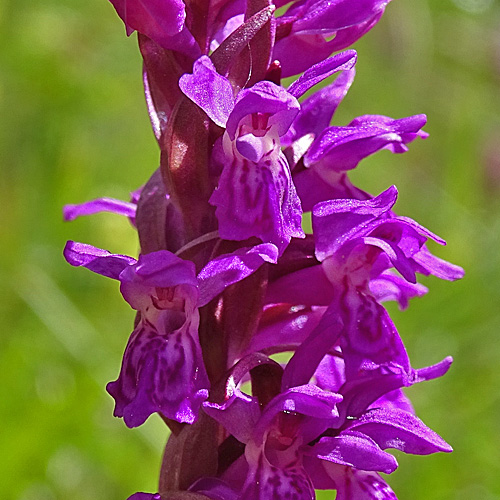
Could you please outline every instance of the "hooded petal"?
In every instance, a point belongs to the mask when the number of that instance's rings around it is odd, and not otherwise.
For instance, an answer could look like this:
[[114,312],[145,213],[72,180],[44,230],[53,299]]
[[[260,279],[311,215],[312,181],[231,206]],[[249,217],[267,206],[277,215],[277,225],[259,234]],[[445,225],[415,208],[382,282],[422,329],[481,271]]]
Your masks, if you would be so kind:
[[244,89],[238,93],[235,105],[227,122],[227,131],[232,141],[235,138],[238,126],[243,118],[253,114],[258,113],[269,116],[268,125],[276,127],[279,136],[284,135],[287,131],[300,109],[300,105],[295,97],[282,87],[268,81],[262,81],[257,83],[249,89]]
[[192,302],[196,302],[198,294],[194,263],[182,259],[168,251],[163,250],[139,256],[137,264],[126,268],[120,276],[122,295],[134,309],[140,310],[149,305],[149,296],[157,297],[156,288],[166,289],[175,287],[179,285],[184,285],[188,287]]
[[286,414],[299,414],[310,418],[308,422],[304,422],[301,426],[306,434],[308,434],[307,426],[316,427],[311,420],[319,420],[320,427],[324,426],[324,429],[320,430],[316,436],[307,436],[313,439],[331,424],[338,416],[338,412],[336,406],[342,400],[342,396],[338,394],[323,390],[312,384],[306,384],[301,386],[293,387],[283,392],[274,398],[266,407],[258,423],[255,427],[253,435],[253,440],[257,445],[261,445],[275,417],[282,412]]

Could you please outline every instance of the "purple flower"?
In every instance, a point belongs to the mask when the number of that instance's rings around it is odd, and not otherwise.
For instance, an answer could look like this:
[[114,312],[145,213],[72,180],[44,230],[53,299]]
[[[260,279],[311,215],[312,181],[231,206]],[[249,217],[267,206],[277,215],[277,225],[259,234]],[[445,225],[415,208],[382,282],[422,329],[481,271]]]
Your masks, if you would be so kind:
[[327,428],[329,423],[335,420],[338,416],[336,405],[341,399],[338,395],[321,390],[312,385],[292,388],[276,396],[262,411],[257,399],[242,393],[234,383],[239,383],[230,378],[226,402],[221,405],[207,402],[204,406],[205,411],[220,423],[238,440],[246,445],[244,456],[237,460],[222,478],[238,492],[240,500],[266,500],[272,498],[288,498],[310,500],[315,498],[313,486],[303,466],[301,448],[305,441],[312,439]]
[[152,413],[157,412],[168,418],[184,423],[194,423],[201,403],[207,398],[209,386],[198,337],[199,313],[197,308],[206,304],[230,285],[250,275],[265,262],[274,262],[277,256],[276,248],[269,244],[241,250],[210,261],[196,276],[193,262],[183,260],[168,251],[160,251],[140,256],[138,261],[132,258],[107,252],[88,245],[68,241],[64,254],[69,263],[76,266],[83,266],[97,273],[119,280],[123,296],[132,307],[140,313],[139,320],[127,344],[119,378],[106,388],[116,401],[114,416],[123,417],[129,428],[141,425]]
[[[135,493],[129,500],[158,500],[162,497],[200,497],[218,500],[315,499],[315,489],[334,489],[338,500],[397,500],[380,473],[392,473],[399,465],[388,449],[423,455],[452,448],[417,417],[404,388],[444,375],[452,363],[451,357],[427,368],[413,369],[401,338],[382,303],[394,299],[402,310],[428,290],[416,282],[417,273],[453,280],[462,277],[463,270],[431,255],[426,241],[446,242],[412,220],[392,211],[398,194],[394,185],[375,197],[353,185],[347,175],[364,158],[382,149],[401,154],[416,137],[426,138],[424,114],[397,119],[381,115],[362,115],[345,126],[330,126],[332,118],[354,79],[357,54],[352,49],[327,57],[351,44],[378,22],[390,0],[110,0],[130,34],[137,30],[147,107],[160,151],[160,167],[130,203],[104,198],[65,207],[64,220],[103,211],[125,215],[136,226],[140,244],[138,259],[70,241],[63,252],[68,262],[119,281],[122,296],[136,312],[134,327],[126,346],[118,378],[106,387],[115,401],[114,414],[136,428],[157,412],[172,430],[163,460],[158,493]],[[320,82],[340,71],[337,80],[298,103],[300,98]],[[303,234],[302,213],[312,211],[313,234]],[[286,351],[294,354],[283,367],[268,356]],[[304,71],[287,89],[280,85],[281,78]]]
[[[401,387],[443,376],[451,365],[451,358],[447,358],[434,366],[412,371],[410,377],[400,369],[374,368],[362,374],[354,382],[346,382],[344,361],[339,356],[325,356],[315,375],[321,388],[338,391],[344,398],[338,405],[340,416],[337,428],[330,430],[306,451],[310,458],[305,461],[307,470],[317,489],[336,489],[338,498],[353,500],[371,500],[377,498],[397,499],[394,493],[377,472],[390,472],[396,463],[386,462],[389,470],[383,470],[375,459],[385,448],[395,448],[406,453],[425,454],[441,451],[450,452],[451,448],[442,438],[428,428],[415,416],[410,403],[401,391]],[[374,445],[374,455],[365,454]]]
[[[289,371],[298,370],[292,385],[307,383],[312,375],[315,365],[303,362],[312,352],[317,364],[334,345],[340,345],[345,358],[348,377],[355,377],[360,367],[367,362],[379,364],[395,363],[409,371],[410,367],[407,353],[396,329],[386,311],[377,299],[397,298],[405,305],[409,297],[423,293],[422,289],[414,285],[416,281],[415,272],[422,270],[418,261],[427,237],[443,244],[442,240],[410,219],[392,216],[390,211],[396,200],[397,190],[393,187],[371,200],[333,200],[316,205],[313,214],[313,225],[315,240],[315,255],[322,266],[313,266],[285,275],[271,284],[268,290],[267,301],[272,304],[286,304],[325,308],[320,320],[306,339],[298,349],[289,366]],[[448,271],[442,272],[441,262],[424,271],[454,279],[460,275],[460,268],[446,263]],[[403,278],[393,276],[389,271],[393,266]],[[371,280],[376,280],[373,286],[374,293],[370,286]],[[407,287],[401,284],[405,281],[411,284]],[[281,342],[287,344],[287,339],[283,336]],[[317,310],[311,309],[311,313],[317,314]],[[289,342],[296,342],[292,337]]]
[[[345,382],[344,363],[322,364],[321,370],[327,373],[326,377],[318,372],[323,388],[309,384],[282,390],[263,409],[257,398],[246,395],[238,388],[240,372],[237,365],[227,381],[225,401],[221,404],[210,402],[203,403],[205,411],[224,426],[237,440],[245,444],[245,453],[221,476],[243,499],[291,498],[308,500],[314,498],[314,489],[338,489],[338,494],[350,499],[363,499],[376,498],[389,488],[375,472],[393,473],[397,466],[395,458],[383,450],[390,448],[396,448],[407,453],[424,454],[451,450],[448,444],[410,412],[398,408],[388,396],[402,386],[434,378],[445,373],[451,362],[447,359],[437,365],[414,371],[410,378],[402,371],[388,371],[381,368],[368,372],[355,382]],[[353,497],[347,485],[354,477],[356,483],[351,491],[365,491],[364,496]],[[363,485],[369,480],[373,487],[364,490]],[[329,388],[326,379],[335,380]],[[244,359],[240,364],[245,365],[248,361]]]
[[298,101],[284,89],[271,82],[264,81],[240,91],[234,99],[232,86],[228,79],[217,73],[209,58],[204,56],[195,62],[192,75],[184,74],[179,83],[182,90],[189,98],[204,110],[214,123],[226,129],[222,138],[216,146],[223,164],[217,187],[209,200],[217,208],[216,213],[219,223],[219,233],[223,239],[242,240],[255,236],[266,242],[271,242],[283,250],[292,237],[303,237],[300,202],[295,191],[287,161],[280,148],[280,137],[285,134],[300,108]]

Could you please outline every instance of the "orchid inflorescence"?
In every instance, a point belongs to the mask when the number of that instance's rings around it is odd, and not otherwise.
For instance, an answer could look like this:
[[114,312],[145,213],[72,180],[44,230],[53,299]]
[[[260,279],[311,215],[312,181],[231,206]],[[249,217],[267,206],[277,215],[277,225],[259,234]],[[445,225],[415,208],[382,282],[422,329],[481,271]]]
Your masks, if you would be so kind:
[[[426,138],[424,114],[397,119],[379,115],[361,115],[346,126],[330,125],[333,115],[353,82],[357,52],[345,49],[375,25],[390,0],[110,0],[130,33],[136,30],[143,61],[143,78],[148,111],[161,154],[160,167],[128,203],[106,198],[64,207],[66,220],[105,210],[126,216],[137,229],[141,250],[137,259],[69,240],[63,253],[68,262],[119,281],[122,296],[137,313],[117,380],[106,386],[115,403],[114,413],[129,427],[141,426],[151,414],[158,413],[171,430],[160,473],[159,494],[134,493],[133,500],[202,499],[232,500],[315,499],[315,489],[336,490],[336,500],[397,499],[394,493],[379,473],[392,473],[399,464],[386,448],[422,455],[452,449],[444,440],[418,419],[402,388],[446,374],[452,360],[448,357],[433,366],[413,369],[403,343],[382,302],[393,299],[404,309],[411,298],[425,294],[427,289],[416,281],[416,273],[452,280],[462,277],[463,270],[436,257],[425,246],[428,239],[444,244],[443,240],[416,222],[392,211],[398,195],[394,185],[375,197],[352,184],[347,174],[364,158],[384,148],[401,154],[416,137]],[[306,212],[311,212],[312,234],[304,232],[302,221]],[[281,77],[296,77],[288,87],[281,85]],[[304,97],[322,81],[324,86]]]

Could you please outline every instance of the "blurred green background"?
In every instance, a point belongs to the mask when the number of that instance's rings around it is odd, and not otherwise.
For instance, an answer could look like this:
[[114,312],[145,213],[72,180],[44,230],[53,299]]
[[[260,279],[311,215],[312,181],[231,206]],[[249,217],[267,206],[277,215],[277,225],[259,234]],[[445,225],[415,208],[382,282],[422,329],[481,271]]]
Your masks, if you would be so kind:
[[[117,376],[122,353],[133,321],[133,311],[121,300],[116,283],[64,264],[61,253],[67,238],[87,242],[120,253],[137,254],[136,234],[127,221],[112,215],[100,215],[63,224],[61,206],[103,196],[122,198],[145,181],[157,165],[158,154],[142,97],[141,62],[133,35],[130,40],[107,0],[4,0],[0,2],[0,218],[2,239],[0,266],[1,317],[0,352],[0,498],[6,500],[124,500],[134,491],[156,491],[156,478],[166,432],[156,415],[138,430],[127,430],[121,420],[112,418],[112,401],[103,387]],[[454,446],[456,452],[426,457],[397,455],[401,467],[388,479],[401,500],[500,500],[500,344],[497,339],[500,322],[499,252],[500,210],[500,6],[497,0],[393,0],[379,25],[356,46],[359,52],[356,80],[334,121],[343,125],[359,114],[378,113],[397,117],[426,112],[430,139],[416,141],[403,157],[384,151],[364,161],[352,176],[359,186],[375,194],[395,183],[401,192],[396,211],[412,217],[448,240],[448,248],[431,248],[437,254],[466,268],[467,275],[460,283],[448,283],[432,278],[422,280],[431,290],[425,298],[415,299],[406,312],[389,307],[416,367],[431,364],[451,353],[456,361],[447,377],[408,390],[420,417]],[[332,493],[318,495],[322,499],[334,499]]]

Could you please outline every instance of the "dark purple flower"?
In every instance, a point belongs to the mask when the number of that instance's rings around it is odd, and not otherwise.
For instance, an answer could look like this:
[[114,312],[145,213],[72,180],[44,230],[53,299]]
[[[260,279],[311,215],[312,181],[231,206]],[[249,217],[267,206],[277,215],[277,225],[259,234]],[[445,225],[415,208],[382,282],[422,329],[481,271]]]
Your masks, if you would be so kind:
[[115,416],[123,417],[126,424],[130,427],[141,425],[152,413],[158,412],[168,418],[184,423],[193,423],[196,418],[201,402],[207,398],[209,385],[198,337],[199,312],[197,308],[206,304],[230,285],[248,276],[265,262],[274,262],[278,256],[274,245],[266,244],[225,255],[211,261],[196,275],[193,263],[182,259],[167,251],[160,251],[140,256],[138,261],[130,257],[115,255],[88,245],[68,242],[64,254],[69,263],[78,266],[83,266],[97,273],[119,280],[122,294],[129,304],[140,313],[139,320],[127,344],[119,378],[106,387],[115,400]]
[[371,480],[372,486],[360,499],[369,499],[368,492],[372,492],[374,498],[391,489],[374,472],[390,473],[396,469],[398,463],[393,456],[383,450],[393,447],[407,453],[424,454],[451,450],[448,444],[410,412],[401,409],[394,404],[390,395],[402,386],[440,376],[448,369],[451,360],[447,359],[437,365],[414,371],[410,378],[401,370],[388,371],[381,368],[368,372],[356,382],[345,382],[344,364],[336,362],[327,366],[323,363],[317,376],[322,382],[323,388],[308,384],[283,390],[263,408],[255,397],[248,396],[240,390],[238,377],[230,374],[226,386],[226,400],[221,404],[206,401],[203,406],[206,412],[220,423],[239,441],[245,444],[245,453],[221,477],[239,493],[241,500],[277,498],[314,499],[314,489],[338,489],[338,495],[348,495],[349,489],[344,489],[350,478],[357,478],[350,491],[363,491],[363,483]]
[[412,454],[426,454],[440,451],[451,452],[451,447],[416,417],[408,400],[402,393],[400,388],[444,375],[452,363],[450,357],[433,366],[413,371],[409,376],[399,369],[374,368],[366,372],[353,382],[346,382],[343,361],[339,356],[326,356],[315,375],[322,389],[335,390],[344,397],[338,405],[340,416],[337,427],[328,431],[316,443],[312,443],[304,452],[309,457],[304,460],[305,466],[317,489],[337,489],[337,497],[349,500],[397,499],[391,489],[377,472],[390,472],[396,463],[387,461],[388,470],[381,469],[383,463],[375,460],[382,449],[393,448]]
[[[378,364],[395,363],[407,370],[411,369],[408,356],[398,333],[389,316],[377,299],[397,298],[404,307],[409,297],[421,294],[424,290],[416,285],[415,272],[420,271],[420,263],[414,258],[419,256],[428,237],[442,244],[442,240],[410,219],[393,216],[390,211],[396,200],[397,190],[393,187],[371,200],[338,199],[318,204],[313,211],[313,224],[316,257],[322,266],[312,266],[284,276],[269,285],[267,301],[272,304],[284,304],[327,308],[311,333],[298,349],[289,366],[303,375],[293,379],[293,385],[307,383],[315,367],[327,352],[335,345],[339,345],[346,360],[346,371],[349,377],[355,377],[363,363],[370,362]],[[461,268],[448,264],[448,276],[458,275]],[[400,273],[402,278],[395,277],[388,271],[393,267]],[[316,361],[316,365],[303,362],[311,357],[310,352]],[[442,275],[441,264],[436,266],[435,274]],[[287,339],[283,336],[281,342],[287,344]],[[411,283],[408,287],[403,285],[404,281]],[[291,337],[288,342],[297,342]]]
[[214,403],[204,403],[204,410],[219,422],[241,442],[246,444],[245,455],[231,467],[223,477],[235,490],[239,491],[241,500],[266,500],[272,498],[290,498],[298,500],[311,500],[315,498],[313,486],[303,466],[301,448],[305,441],[312,439],[326,429],[338,416],[335,406],[342,399],[338,395],[323,391],[312,385],[293,388],[275,397],[262,411],[256,398],[245,395],[236,387],[231,388],[232,393],[228,400],[221,405]]
[[209,58],[204,56],[195,62],[192,75],[184,74],[179,83],[182,90],[189,98],[204,110],[214,123],[227,130],[216,147],[219,151],[218,157],[222,159],[223,165],[217,186],[209,201],[217,207],[216,213],[219,223],[219,233],[223,239],[244,240],[255,235],[265,242],[272,242],[282,250],[293,237],[303,237],[300,203],[295,191],[287,161],[280,148],[280,137],[285,134],[300,108],[298,101],[284,89],[271,82],[264,81],[241,91],[234,98],[232,86],[228,79],[217,73]]

